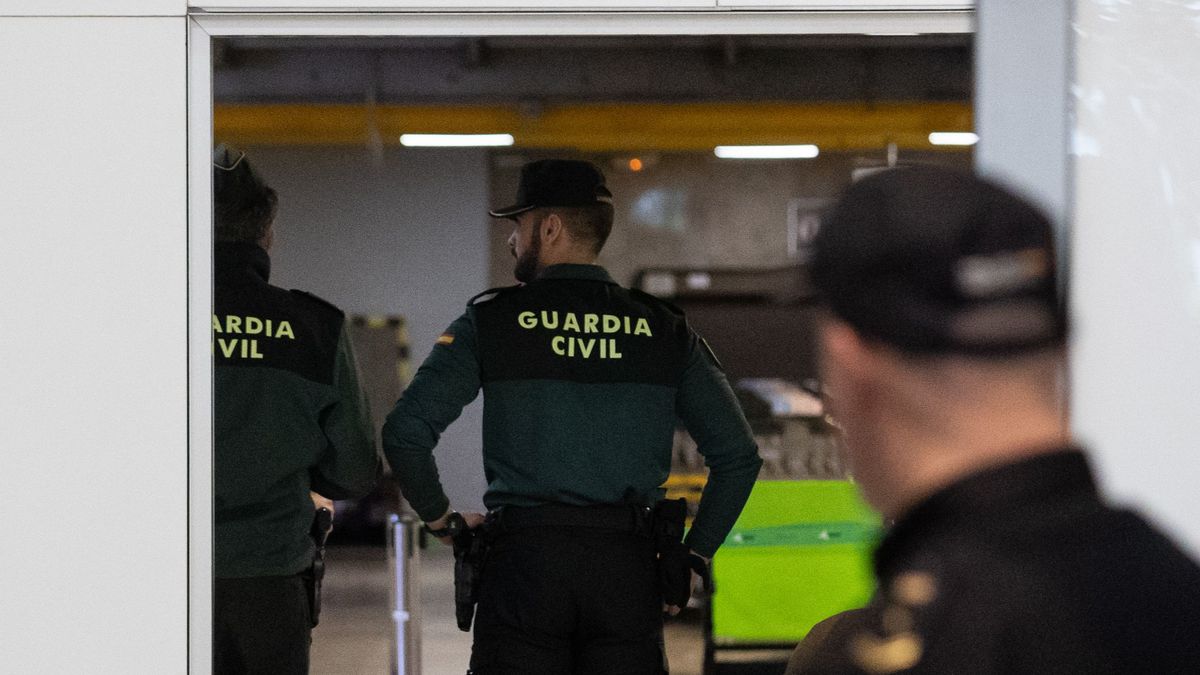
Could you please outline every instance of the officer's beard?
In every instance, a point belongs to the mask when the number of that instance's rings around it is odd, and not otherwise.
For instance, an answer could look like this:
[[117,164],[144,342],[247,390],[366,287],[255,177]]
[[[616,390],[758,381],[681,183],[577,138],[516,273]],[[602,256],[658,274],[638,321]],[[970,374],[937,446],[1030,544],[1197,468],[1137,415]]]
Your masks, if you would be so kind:
[[517,259],[514,269],[514,275],[518,282],[528,283],[536,278],[540,270],[540,253],[541,245],[540,228],[534,228],[530,245]]

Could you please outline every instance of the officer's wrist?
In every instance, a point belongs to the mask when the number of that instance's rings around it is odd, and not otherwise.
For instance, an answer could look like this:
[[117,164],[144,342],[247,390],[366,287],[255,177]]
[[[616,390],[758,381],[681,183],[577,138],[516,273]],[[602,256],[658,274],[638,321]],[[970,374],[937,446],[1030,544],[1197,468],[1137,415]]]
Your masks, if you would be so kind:
[[456,539],[468,526],[464,516],[456,512],[452,511],[438,520],[444,523],[440,526],[434,526],[437,522],[425,526],[425,532],[441,540]]
[[442,516],[433,521],[426,521],[425,524],[428,529],[435,530],[439,530],[445,528],[448,523],[450,515],[455,512],[451,509],[449,507]]

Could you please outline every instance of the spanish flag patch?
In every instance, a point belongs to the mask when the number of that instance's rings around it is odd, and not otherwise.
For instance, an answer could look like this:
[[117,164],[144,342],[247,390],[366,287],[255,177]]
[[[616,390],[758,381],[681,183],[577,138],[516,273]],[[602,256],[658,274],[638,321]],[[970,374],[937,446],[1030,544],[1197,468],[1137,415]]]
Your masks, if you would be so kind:
[[449,345],[453,343],[455,338],[453,334],[448,333],[444,333],[436,339],[436,344],[443,345]]

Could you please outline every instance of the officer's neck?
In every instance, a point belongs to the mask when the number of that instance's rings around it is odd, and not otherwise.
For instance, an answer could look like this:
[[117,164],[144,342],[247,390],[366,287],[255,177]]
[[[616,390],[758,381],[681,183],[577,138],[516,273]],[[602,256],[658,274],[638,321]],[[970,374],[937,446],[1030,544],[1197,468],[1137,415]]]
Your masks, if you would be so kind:
[[911,464],[901,481],[893,502],[886,510],[901,515],[931,495],[969,476],[991,468],[1013,463],[1063,448],[1071,443],[1069,434],[1051,420],[1023,420],[1015,423],[1020,427],[1020,433],[990,435],[975,432],[995,431],[1014,424],[1014,420],[1006,420],[991,424],[980,425],[967,434],[949,439],[927,439],[917,460]]
[[890,486],[883,491],[878,506],[889,517],[898,518],[931,495],[975,473],[1057,450],[1071,443],[1069,429],[1061,412],[1026,398],[1009,398],[1002,395],[1001,399],[967,401],[940,411],[935,422],[903,415],[893,416],[882,441],[882,456],[888,458]]
[[539,258],[539,271],[552,266],[568,264],[581,265],[596,265],[597,256],[594,252],[582,251],[572,247],[553,250],[543,249]]

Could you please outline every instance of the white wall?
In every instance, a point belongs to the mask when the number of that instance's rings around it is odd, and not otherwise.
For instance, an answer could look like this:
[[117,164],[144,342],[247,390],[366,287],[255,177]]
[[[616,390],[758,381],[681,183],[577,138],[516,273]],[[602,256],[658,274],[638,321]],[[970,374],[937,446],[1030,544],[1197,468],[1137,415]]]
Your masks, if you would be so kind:
[[1091,451],[1104,486],[1115,499],[1149,513],[1191,551],[1200,555],[1200,455],[1200,414],[1200,172],[1200,136],[1193,130],[1200,107],[1194,84],[1200,77],[1200,6],[1180,1],[1145,2],[1009,0],[981,0],[978,7],[976,127],[981,137],[976,156],[979,170],[1018,187],[1046,207],[1063,224],[1060,246],[1068,262],[1073,331],[1070,398],[1073,431]]
[[0,454],[0,494],[5,499],[0,594],[5,619],[0,644],[0,672],[182,673],[187,650],[187,302],[186,19],[174,18],[0,18],[0,231]]
[[975,101],[975,126],[980,138],[975,154],[978,172],[1014,187],[1039,203],[1060,224],[1068,223],[1068,121],[1066,117],[1071,50],[1070,37],[1070,2],[1063,0],[979,0],[977,10]]
[[83,16],[94,17],[107,16],[111,17],[132,16],[183,16],[187,8],[187,0],[0,0],[0,16]]
[[1200,556],[1200,135],[1195,124],[1200,114],[1200,5],[1185,1],[1123,2],[1080,0],[1076,5],[1075,174],[1073,301],[1077,331],[1073,362],[1073,409],[1075,429],[1096,451],[1106,484],[1122,499],[1146,508]]
[[[414,370],[426,358],[439,334],[464,311],[468,299],[488,287],[488,170],[485,150],[386,149],[378,162],[366,149],[334,147],[330,148],[246,148],[249,157],[279,194],[280,204],[275,247],[272,252],[272,283],[310,291],[355,314],[403,315],[408,322]],[[484,483],[481,455],[482,399],[474,402],[446,432],[435,453],[447,490],[456,508],[481,508]]]
[[434,9],[438,10],[465,9],[472,10],[489,9],[546,10],[567,8],[572,9],[595,9],[602,8],[643,10],[693,8],[706,9],[727,8],[832,10],[943,11],[969,10],[973,4],[972,0],[654,0],[650,2],[642,0],[301,0],[191,0],[190,5],[212,11],[242,11],[266,8],[296,8],[322,10],[389,9]]

